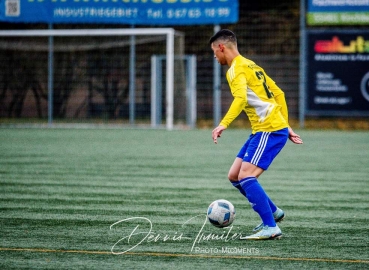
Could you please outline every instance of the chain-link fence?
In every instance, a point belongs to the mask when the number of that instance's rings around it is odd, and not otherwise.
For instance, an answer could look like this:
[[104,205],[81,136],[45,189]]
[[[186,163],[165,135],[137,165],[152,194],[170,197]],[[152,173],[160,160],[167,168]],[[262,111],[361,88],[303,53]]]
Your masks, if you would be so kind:
[[[129,67],[130,56],[129,37],[55,37],[54,43],[53,102],[53,116],[55,121],[70,122],[129,122]],[[233,30],[237,34],[240,53],[262,66],[266,71],[286,93],[291,118],[298,118],[299,52],[299,1],[285,1],[272,8],[249,10],[240,2],[240,21],[236,24],[219,26]],[[40,122],[47,121],[48,113],[48,37],[18,37],[14,38],[1,38],[0,45],[0,123],[14,123],[35,121]],[[197,79],[197,119],[213,119],[213,55],[208,42],[214,31],[214,25],[205,26],[189,26],[173,27],[185,34],[185,47],[181,54],[197,56]],[[139,122],[150,123],[150,91],[151,69],[150,62],[151,56],[165,54],[165,40],[159,37],[146,36],[136,40],[135,53],[135,119]],[[175,80],[178,84],[175,88],[175,120],[182,122],[184,113],[183,84],[183,68],[177,66],[175,72],[177,76]],[[221,77],[222,114],[224,114],[232,99],[225,77],[226,67],[223,67]],[[129,26],[115,25],[96,26],[92,25],[54,25],[54,29],[107,28],[129,28]],[[2,24],[1,29],[19,28],[24,29],[47,29],[48,25],[24,25]],[[165,93],[163,93],[163,115],[165,115]]]

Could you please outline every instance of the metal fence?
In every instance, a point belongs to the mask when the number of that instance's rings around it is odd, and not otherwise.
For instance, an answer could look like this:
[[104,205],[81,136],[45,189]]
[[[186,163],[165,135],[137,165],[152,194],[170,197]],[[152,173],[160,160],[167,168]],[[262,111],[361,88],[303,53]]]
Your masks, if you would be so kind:
[[[53,113],[56,121],[69,122],[108,122],[129,123],[129,49],[127,37],[86,37],[77,39],[76,37],[55,38],[54,72]],[[293,5],[287,8],[276,10],[240,12],[240,21],[236,24],[219,26],[233,30],[238,35],[239,49],[244,56],[253,60],[263,67],[266,71],[286,93],[291,118],[298,118],[299,56],[299,5]],[[47,109],[48,105],[47,78],[48,68],[48,37],[0,39],[0,123],[39,122],[46,122],[48,115]],[[185,46],[181,54],[196,56],[197,119],[214,119],[213,92],[213,56],[208,41],[214,30],[214,25],[207,26],[191,26],[173,27],[185,34]],[[150,123],[150,83],[151,73],[150,62],[151,56],[165,54],[165,44],[163,39],[148,36],[136,45],[135,82],[135,123]],[[221,73],[221,113],[224,114],[232,99],[225,77],[226,67],[223,67]],[[183,123],[185,117],[182,88],[178,86],[175,90],[175,123]],[[55,29],[78,28],[94,28],[90,25],[56,26]],[[175,74],[180,75],[174,80],[179,83],[183,78],[183,70],[175,68]],[[48,28],[44,25],[37,26],[23,25],[22,28]],[[16,26],[8,24],[1,27],[8,29]],[[112,26],[119,29],[125,26]],[[162,103],[167,103],[163,97]]]

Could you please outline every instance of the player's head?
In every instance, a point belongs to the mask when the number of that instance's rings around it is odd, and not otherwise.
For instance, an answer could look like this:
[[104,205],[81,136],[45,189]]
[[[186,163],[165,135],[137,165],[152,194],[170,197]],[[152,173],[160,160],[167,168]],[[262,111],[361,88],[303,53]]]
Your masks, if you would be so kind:
[[231,31],[227,29],[223,29],[219,31],[210,38],[209,43],[211,45],[214,43],[223,43],[224,45],[231,46],[237,46],[237,39],[235,34]]
[[214,53],[214,56],[218,61],[221,65],[226,65],[227,63],[226,55],[225,54],[226,50],[237,50],[237,39],[235,34],[231,31],[227,29],[222,29],[210,38],[209,43]]

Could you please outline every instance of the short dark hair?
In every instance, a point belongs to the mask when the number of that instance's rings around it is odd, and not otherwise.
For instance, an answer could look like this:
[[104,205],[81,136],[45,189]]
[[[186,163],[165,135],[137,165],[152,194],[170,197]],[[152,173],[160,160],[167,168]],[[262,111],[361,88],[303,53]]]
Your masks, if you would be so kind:
[[234,43],[237,43],[237,39],[235,34],[230,30],[227,29],[223,29],[219,31],[210,38],[209,43],[210,45],[215,41],[219,39],[222,39],[227,40]]

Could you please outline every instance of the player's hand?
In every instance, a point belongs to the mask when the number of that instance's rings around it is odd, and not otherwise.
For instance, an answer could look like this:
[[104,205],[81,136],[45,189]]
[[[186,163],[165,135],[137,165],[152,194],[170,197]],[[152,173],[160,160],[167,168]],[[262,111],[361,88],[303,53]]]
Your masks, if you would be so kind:
[[299,135],[294,132],[290,127],[289,130],[289,138],[293,143],[298,144],[303,144],[303,142]]
[[212,138],[215,144],[217,144],[217,138],[220,137],[221,137],[221,135],[224,129],[225,131],[226,127],[219,125],[219,126],[215,128],[212,132]]

